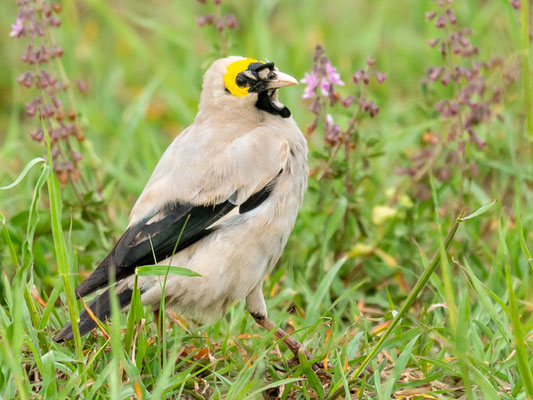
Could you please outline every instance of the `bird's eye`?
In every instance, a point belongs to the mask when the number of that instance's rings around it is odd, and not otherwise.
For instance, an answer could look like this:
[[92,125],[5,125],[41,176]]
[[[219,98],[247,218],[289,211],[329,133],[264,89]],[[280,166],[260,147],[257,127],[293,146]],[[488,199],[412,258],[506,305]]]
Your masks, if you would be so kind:
[[268,79],[270,80],[275,78],[276,76],[275,72],[274,71],[270,71],[270,73],[268,75]]
[[245,87],[248,85],[248,81],[245,76],[241,73],[242,74],[238,74],[235,81],[238,87]]

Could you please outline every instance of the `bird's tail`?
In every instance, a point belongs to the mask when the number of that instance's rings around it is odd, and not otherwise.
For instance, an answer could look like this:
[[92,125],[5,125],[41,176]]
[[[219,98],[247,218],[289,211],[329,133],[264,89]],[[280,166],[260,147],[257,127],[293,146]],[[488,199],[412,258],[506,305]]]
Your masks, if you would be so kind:
[[[109,290],[106,291],[97,296],[88,306],[94,315],[100,320],[106,320],[111,314],[111,306]],[[81,337],[86,334],[96,327],[96,323],[85,309],[80,312],[78,325]],[[69,341],[73,339],[73,332],[71,323],[67,323],[54,337],[53,340],[57,342]],[[131,301],[132,293],[133,293],[132,289],[126,288],[116,295],[121,309],[128,305]]]

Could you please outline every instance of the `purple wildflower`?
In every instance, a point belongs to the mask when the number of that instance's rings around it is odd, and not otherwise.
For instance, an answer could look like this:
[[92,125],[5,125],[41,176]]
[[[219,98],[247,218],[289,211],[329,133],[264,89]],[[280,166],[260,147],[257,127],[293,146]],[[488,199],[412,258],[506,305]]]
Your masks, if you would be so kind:
[[350,107],[352,103],[354,103],[356,99],[355,98],[354,96],[349,96],[341,100],[341,104],[342,104],[344,108],[346,108]]
[[332,65],[329,59],[326,59],[324,67],[324,75],[321,81],[321,91],[323,96],[329,96],[333,91],[333,85],[344,86],[344,82],[340,79],[340,75],[337,71],[336,67],[332,66]]
[[207,15],[202,15],[197,17],[196,21],[198,26],[202,27],[203,26],[208,25],[212,25],[215,21],[216,17],[214,15],[210,14],[205,14]]
[[227,28],[230,29],[235,29],[238,25],[238,21],[234,14],[226,14],[225,19],[225,23]]
[[11,37],[19,38],[23,36],[24,36],[24,24],[23,26],[24,19],[21,17],[17,17],[16,20],[15,24],[12,24],[11,27],[12,29],[9,35]]
[[521,8],[521,1],[519,0],[510,0],[511,6],[512,4],[513,9],[518,10],[522,9]]
[[[9,36],[16,38],[29,37],[29,42],[25,46],[21,61],[33,67],[32,70],[20,74],[17,79],[19,84],[27,88],[40,89],[41,95],[33,98],[30,102],[25,103],[25,109],[28,117],[38,117],[43,121],[38,121],[39,128],[44,121],[50,135],[51,143],[53,147],[52,152],[61,153],[59,142],[66,143],[67,148],[71,147],[70,135],[79,141],[84,140],[83,132],[80,126],[74,120],[77,114],[72,110],[67,111],[67,115],[72,124],[68,126],[64,124],[66,111],[61,100],[62,92],[68,89],[68,84],[62,81],[48,71],[48,65],[52,59],[60,59],[63,54],[63,49],[55,43],[51,35],[46,35],[50,30],[61,26],[61,21],[54,13],[59,14],[62,8],[60,4],[51,3],[47,0],[16,0],[19,10]],[[63,154],[64,161],[62,164],[54,163],[54,170],[63,184],[70,179],[75,180],[79,178],[79,171],[72,168],[73,163],[69,159],[70,155]],[[42,142],[43,137],[43,129],[30,130],[31,139]],[[80,81],[76,81],[81,92],[86,89],[86,85]]]
[[316,65],[311,71],[311,73],[305,73],[305,77],[300,82],[307,85],[302,96],[304,98],[314,98],[316,95],[316,90],[320,83],[321,93],[324,96],[330,96],[333,92],[333,86],[336,85],[343,86],[344,82],[340,79],[340,75],[337,70],[331,63],[329,59],[325,58],[321,65]]
[[[301,82],[307,85],[302,96],[305,99],[314,99],[309,109],[313,114],[317,116],[307,130],[307,134],[313,133],[320,122],[324,124],[325,138],[326,145],[337,146],[345,139],[350,140],[359,111],[357,111],[346,131],[341,131],[340,127],[334,121],[328,110],[333,108],[339,102],[344,108],[348,108],[354,103],[358,104],[357,110],[367,113],[370,117],[375,117],[379,112],[379,107],[371,101],[366,101],[362,95],[356,96],[352,95],[344,98],[335,90],[335,85],[344,86],[345,84],[336,68],[326,54],[322,46],[317,45],[313,59],[313,65],[311,71],[306,73]],[[358,70],[351,79],[356,85],[361,83],[368,87],[371,77],[375,76],[378,83],[383,83],[386,79],[387,75],[375,69],[377,62],[374,58],[368,57],[365,69]]]
[[332,85],[326,78],[322,78],[320,86],[322,95],[327,96],[329,95],[330,91],[331,88],[332,90]]
[[[213,26],[218,33],[219,47],[221,52],[224,56],[228,56],[228,50],[229,46],[227,38],[226,31],[233,30],[239,26],[239,22],[235,15],[229,13],[224,15],[222,12],[221,0],[213,0],[214,8],[214,12],[209,14],[202,15],[197,17],[196,22],[199,27],[209,26]],[[206,0],[197,0],[200,4],[207,5],[208,1]]]
[[340,79],[340,75],[337,71],[336,67],[332,66],[331,62],[327,59],[325,67],[326,78],[331,84],[336,85],[343,86],[344,82]]
[[325,132],[325,141],[330,144],[336,144],[339,139],[339,135],[340,129],[339,125],[335,124],[333,117],[329,114],[327,114],[324,128]]
[[387,77],[387,74],[383,73],[382,73],[379,71],[377,71],[375,75],[378,82],[379,84],[384,83]]
[[307,85],[307,86],[304,91],[303,98],[313,98],[315,95],[319,80],[317,71],[313,69],[310,73],[305,73],[305,77],[301,80],[301,83],[303,83]]

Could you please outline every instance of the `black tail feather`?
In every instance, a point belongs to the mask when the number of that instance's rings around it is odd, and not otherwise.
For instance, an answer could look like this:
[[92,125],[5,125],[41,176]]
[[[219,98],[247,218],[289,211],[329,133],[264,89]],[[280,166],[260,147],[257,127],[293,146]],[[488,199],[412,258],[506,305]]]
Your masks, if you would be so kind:
[[119,280],[116,275],[116,267],[114,261],[114,248],[98,266],[92,274],[80,284],[76,287],[75,292],[77,298],[81,298],[105,286],[109,283],[110,273],[114,274],[114,281],[116,282]]
[[[88,306],[96,317],[101,321],[105,321],[111,314],[111,307],[109,290],[106,291],[97,296]],[[79,328],[81,337],[86,334],[96,327],[96,323],[89,315],[87,311],[84,308],[80,313]],[[71,323],[67,323],[54,337],[53,340],[57,342],[69,341],[73,339],[73,333]],[[118,301],[121,309],[128,305],[131,301],[133,290],[126,287],[122,292],[117,294]]]

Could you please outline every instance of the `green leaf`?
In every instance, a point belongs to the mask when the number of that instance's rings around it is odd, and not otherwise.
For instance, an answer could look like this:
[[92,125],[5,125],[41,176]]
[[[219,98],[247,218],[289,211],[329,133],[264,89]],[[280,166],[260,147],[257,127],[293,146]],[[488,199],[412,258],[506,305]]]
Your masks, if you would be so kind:
[[203,276],[189,269],[181,267],[176,266],[156,265],[147,265],[145,266],[137,267],[136,272],[137,276],[153,276],[176,275],[195,277]]
[[[312,369],[310,365],[306,365],[303,371],[307,379],[308,384],[317,395],[319,399],[320,397],[322,400],[325,396],[325,392],[323,387],[320,381]],[[303,365],[308,364],[309,362],[306,357],[305,353],[299,351],[298,356],[300,360],[300,364]]]
[[5,242],[7,243],[7,245],[13,264],[17,266],[19,265],[19,262],[15,248],[12,241],[8,230],[6,224],[6,220],[4,216],[0,213],[0,223],[2,226],[2,230]]
[[270,384],[263,386],[260,388],[249,394],[245,399],[251,399],[256,398],[255,396],[272,388],[280,387],[292,383],[302,381],[302,379],[298,378],[286,378],[288,379],[284,379],[277,381],[271,382]]
[[343,257],[336,262],[336,263],[328,272],[325,277],[321,280],[316,292],[314,292],[307,309],[307,313],[304,324],[309,325],[316,323],[317,319],[319,318],[320,312],[320,307],[324,305],[323,302],[329,292],[331,286],[339,270],[343,266],[347,259],[346,257]]
[[509,295],[509,306],[512,328],[515,340],[515,357],[518,368],[526,393],[529,398],[533,397],[533,375],[529,365],[528,349],[526,347],[526,341],[525,328],[522,323],[520,317],[520,312],[518,308],[518,303],[515,291],[513,287],[511,271],[509,262],[506,259],[504,268],[507,287]]
[[26,238],[23,244],[23,261],[24,269],[29,266],[33,259],[33,241],[36,229],[39,222],[39,213],[37,208],[38,206],[41,194],[41,189],[48,180],[48,177],[52,169],[47,165],[43,165],[41,174],[34,188],[34,192],[28,215],[26,234]]
[[342,197],[338,201],[337,207],[328,220],[325,231],[325,242],[329,241],[333,235],[339,228],[341,225],[342,220],[347,207],[348,202],[346,198]]
[[475,218],[485,213],[490,209],[496,204],[496,200],[492,200],[492,201],[480,207],[479,209],[472,213],[466,216],[459,219],[460,222]]
[[46,396],[46,398],[56,398],[57,390],[57,384],[55,368],[55,362],[54,351],[52,350],[47,353],[43,355],[42,360],[43,368],[41,372],[43,378],[42,381],[42,391]]
[[385,394],[384,398],[390,398],[394,388],[395,384],[401,376],[407,365],[407,363],[413,352],[414,345],[415,345],[420,335],[416,335],[403,349],[400,355],[395,362],[392,372],[388,379],[385,389]]

